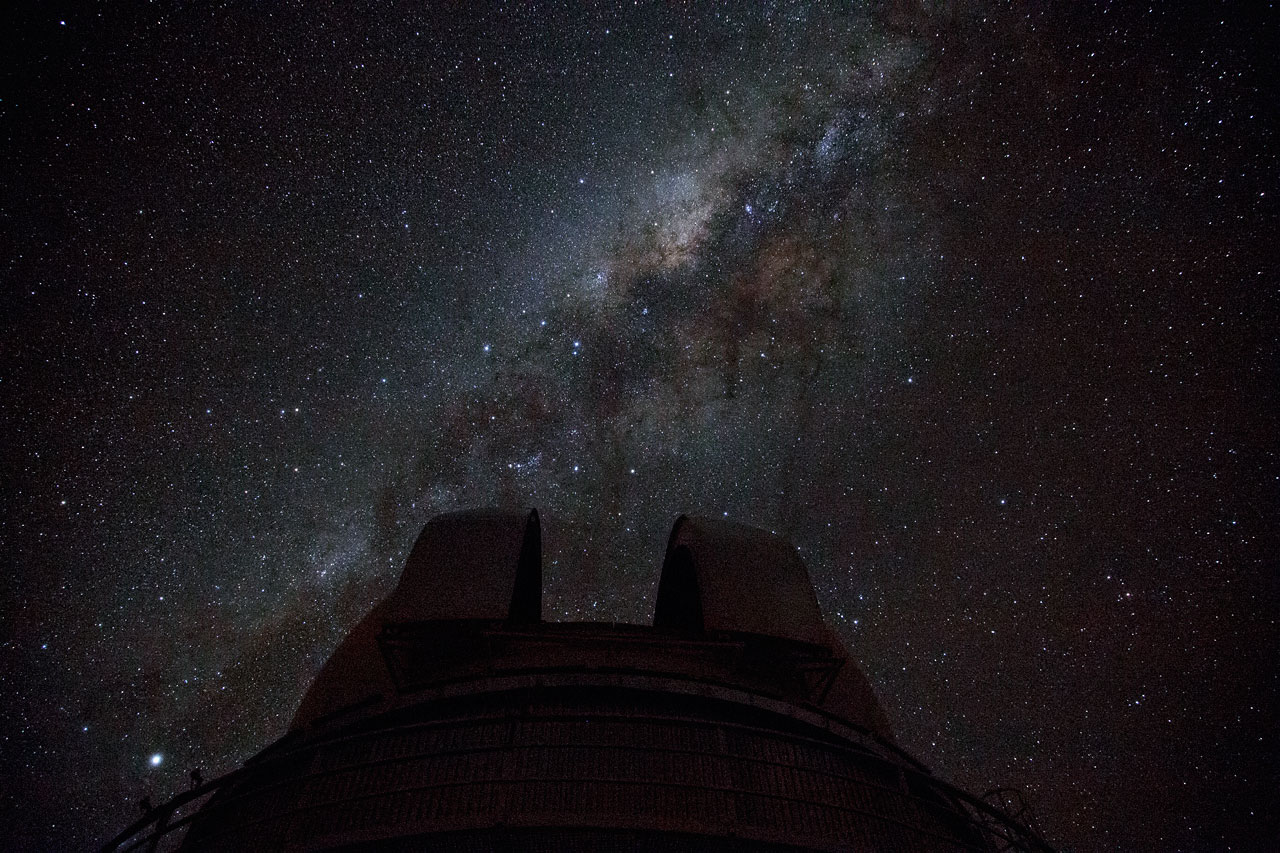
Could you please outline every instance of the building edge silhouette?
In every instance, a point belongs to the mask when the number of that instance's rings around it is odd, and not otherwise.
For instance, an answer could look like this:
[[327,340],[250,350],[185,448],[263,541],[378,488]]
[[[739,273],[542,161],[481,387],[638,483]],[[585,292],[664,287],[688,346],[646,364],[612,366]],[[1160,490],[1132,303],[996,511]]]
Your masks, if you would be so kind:
[[438,515],[423,527],[395,589],[356,626],[330,657],[305,695],[286,735],[234,771],[155,807],[102,850],[453,850],[1050,851],[1006,790],[995,806],[941,781],[897,745],[873,689],[822,616],[807,570],[792,544],[767,532],[724,520],[682,516],[674,523],[662,564],[653,625],[542,622],[541,528],[537,511],[485,510]]

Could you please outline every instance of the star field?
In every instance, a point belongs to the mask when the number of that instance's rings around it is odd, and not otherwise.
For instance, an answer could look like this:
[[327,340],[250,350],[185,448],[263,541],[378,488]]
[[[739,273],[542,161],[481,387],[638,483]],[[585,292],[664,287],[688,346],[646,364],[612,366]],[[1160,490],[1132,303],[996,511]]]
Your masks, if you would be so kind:
[[1047,839],[1064,850],[1267,850],[1277,843],[1276,665],[1277,293],[1276,12],[1205,6],[758,3],[341,4],[34,5],[12,12],[2,64],[0,454],[5,492],[0,648],[0,829],[16,849],[65,850],[100,843],[133,820],[144,795],[157,804],[185,789],[192,768],[213,780],[281,735],[313,675],[347,630],[392,586],[420,525],[437,512],[482,505],[537,506],[543,515],[546,618],[649,622],[665,536],[679,512],[722,515],[783,533],[802,549],[826,616],[873,682],[901,743],[944,778],[978,794],[1003,784],[1022,789]]

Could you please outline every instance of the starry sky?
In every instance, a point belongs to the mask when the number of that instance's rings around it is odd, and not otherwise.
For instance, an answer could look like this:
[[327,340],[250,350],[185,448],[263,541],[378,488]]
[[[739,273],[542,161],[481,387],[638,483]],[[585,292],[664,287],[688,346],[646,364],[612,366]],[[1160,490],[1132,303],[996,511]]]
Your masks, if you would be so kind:
[[1277,12],[1234,4],[848,3],[283,3],[265,2],[11,5],[0,63],[0,479],[5,497],[0,526],[0,830],[15,849],[66,850],[103,840],[134,819],[142,795],[159,802],[183,790],[191,767],[213,779],[281,735],[310,680],[347,629],[394,584],[413,537],[431,514],[475,505],[536,505],[544,515],[546,618],[649,621],[666,532],[679,512],[723,515],[777,531],[801,546],[826,615],[875,685],[901,742],[942,776],[976,793],[1003,784],[1022,788],[1050,841],[1073,850],[1273,850],[1277,836],[1277,400]]

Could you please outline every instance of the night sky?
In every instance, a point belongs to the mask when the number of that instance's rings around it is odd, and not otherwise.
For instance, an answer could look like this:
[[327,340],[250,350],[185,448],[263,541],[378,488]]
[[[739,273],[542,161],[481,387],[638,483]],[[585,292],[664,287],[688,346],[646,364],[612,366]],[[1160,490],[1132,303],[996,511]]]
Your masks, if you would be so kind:
[[0,484],[5,495],[0,523],[0,847],[65,850],[104,840],[135,818],[143,794],[159,802],[185,789],[191,767],[213,779],[281,735],[311,678],[348,628],[392,586],[420,525],[437,512],[479,505],[534,505],[544,514],[546,618],[649,622],[666,533],[679,512],[724,515],[783,533],[801,547],[826,615],[875,685],[902,744],[942,776],[978,794],[1001,783],[1023,788],[1048,839],[1068,850],[1265,850],[1279,841],[1277,499],[1280,425],[1276,11],[1249,5],[901,3],[872,7],[797,2],[536,4],[128,3],[7,7],[0,64]]

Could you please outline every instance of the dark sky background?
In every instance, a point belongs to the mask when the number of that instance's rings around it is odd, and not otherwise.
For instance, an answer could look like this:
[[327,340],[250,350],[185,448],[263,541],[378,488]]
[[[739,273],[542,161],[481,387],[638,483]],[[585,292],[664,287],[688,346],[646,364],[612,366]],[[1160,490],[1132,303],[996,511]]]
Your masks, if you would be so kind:
[[650,620],[664,538],[678,512],[724,515],[779,531],[801,545],[825,612],[878,689],[901,742],[944,777],[977,793],[1003,783],[1024,789],[1049,840],[1073,851],[1269,850],[1278,842],[1276,463],[1278,379],[1276,10],[1247,4],[901,3],[874,7],[795,2],[530,4],[126,3],[6,7],[0,86],[0,470],[5,497],[0,522],[0,846],[64,851],[105,839],[134,819],[143,794],[159,802],[185,789],[190,767],[212,779],[281,736],[307,684],[342,635],[393,583],[419,527],[436,512],[485,504],[538,506],[546,527],[546,614],[555,619]]

